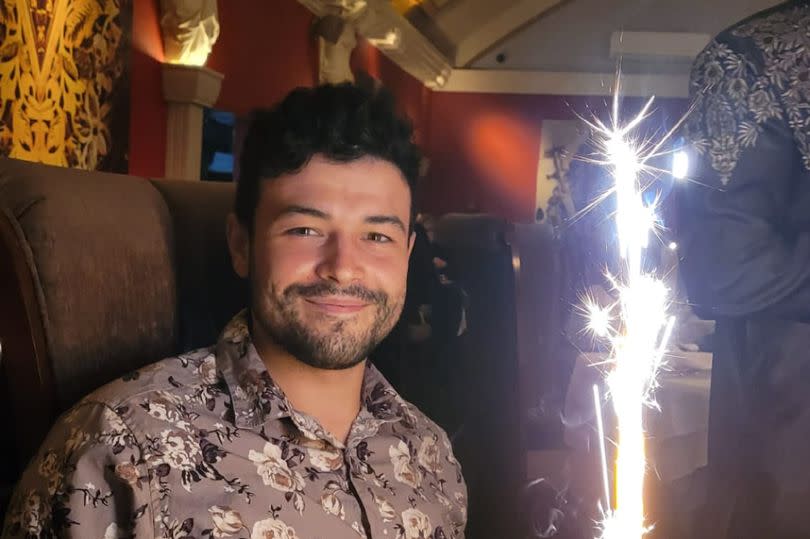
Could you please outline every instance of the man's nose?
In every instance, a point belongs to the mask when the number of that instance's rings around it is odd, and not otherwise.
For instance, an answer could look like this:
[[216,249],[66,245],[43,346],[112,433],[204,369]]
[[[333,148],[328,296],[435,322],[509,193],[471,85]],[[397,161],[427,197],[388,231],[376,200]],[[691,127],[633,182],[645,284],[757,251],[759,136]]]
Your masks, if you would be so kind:
[[364,273],[360,258],[359,246],[352,238],[340,235],[334,235],[324,246],[323,257],[316,271],[321,279],[329,280],[342,285],[347,285],[360,280]]

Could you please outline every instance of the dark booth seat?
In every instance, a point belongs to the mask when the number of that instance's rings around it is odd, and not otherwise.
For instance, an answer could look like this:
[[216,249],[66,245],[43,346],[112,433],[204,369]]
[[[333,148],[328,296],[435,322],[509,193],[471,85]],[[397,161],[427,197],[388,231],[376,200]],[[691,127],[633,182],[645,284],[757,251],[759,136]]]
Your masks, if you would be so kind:
[[246,288],[231,270],[224,232],[225,218],[232,204],[233,184],[172,181],[66,169],[5,159],[0,161],[0,339],[3,345],[2,390],[8,412],[7,429],[13,444],[6,447],[4,479],[13,479],[34,452],[57,415],[95,388],[134,369],[189,348],[211,344],[226,321],[246,302]]

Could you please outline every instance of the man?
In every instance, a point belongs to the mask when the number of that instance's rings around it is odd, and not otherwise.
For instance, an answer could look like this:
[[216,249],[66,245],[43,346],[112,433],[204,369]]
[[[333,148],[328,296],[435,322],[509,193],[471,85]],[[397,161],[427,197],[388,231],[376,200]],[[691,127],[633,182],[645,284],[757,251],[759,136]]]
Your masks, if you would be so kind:
[[348,85],[296,90],[274,109],[257,113],[246,137],[234,213],[228,217],[227,232],[234,270],[251,284],[251,305],[225,328],[216,346],[164,360],[92,393],[58,421],[18,486],[2,537],[144,538],[149,537],[247,537],[257,539],[462,537],[466,518],[466,489],[445,433],[395,392],[366,358],[397,322],[405,297],[408,259],[411,248],[412,188],[418,173],[419,155],[409,125],[395,115],[392,99],[384,92]]
[[807,506],[810,495],[810,359],[810,101],[810,1],[793,0],[756,15],[719,34],[695,62],[691,87],[697,104],[686,129],[697,164],[691,175],[697,180],[684,188],[681,249],[683,275],[690,297],[703,317],[717,320],[713,365],[709,442],[709,488],[707,509],[696,537],[772,537],[777,538],[810,537]]

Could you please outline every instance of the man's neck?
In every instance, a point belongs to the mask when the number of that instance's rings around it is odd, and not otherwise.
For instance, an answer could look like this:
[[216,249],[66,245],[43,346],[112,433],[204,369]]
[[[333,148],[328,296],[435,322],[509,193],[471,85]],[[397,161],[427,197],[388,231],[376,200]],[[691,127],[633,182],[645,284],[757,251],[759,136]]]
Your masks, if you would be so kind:
[[319,369],[306,364],[291,355],[266,336],[258,335],[260,331],[253,334],[254,346],[273,380],[281,389],[296,410],[313,417],[338,440],[345,443],[353,423],[359,412],[365,367],[365,361],[347,369],[337,370]]

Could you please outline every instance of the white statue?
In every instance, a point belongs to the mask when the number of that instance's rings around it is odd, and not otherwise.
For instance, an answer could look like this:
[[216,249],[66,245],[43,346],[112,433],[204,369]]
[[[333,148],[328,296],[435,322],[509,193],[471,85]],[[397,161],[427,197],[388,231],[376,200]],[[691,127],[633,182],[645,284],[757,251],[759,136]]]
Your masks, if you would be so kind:
[[161,0],[161,25],[167,62],[188,65],[203,66],[211,50],[219,35],[220,28],[217,16],[217,0]]
[[354,77],[350,67],[350,60],[351,54],[357,43],[355,27],[351,21],[332,15],[322,18],[316,25],[316,31],[319,35],[320,52],[319,65],[319,83],[334,83],[353,82]]

